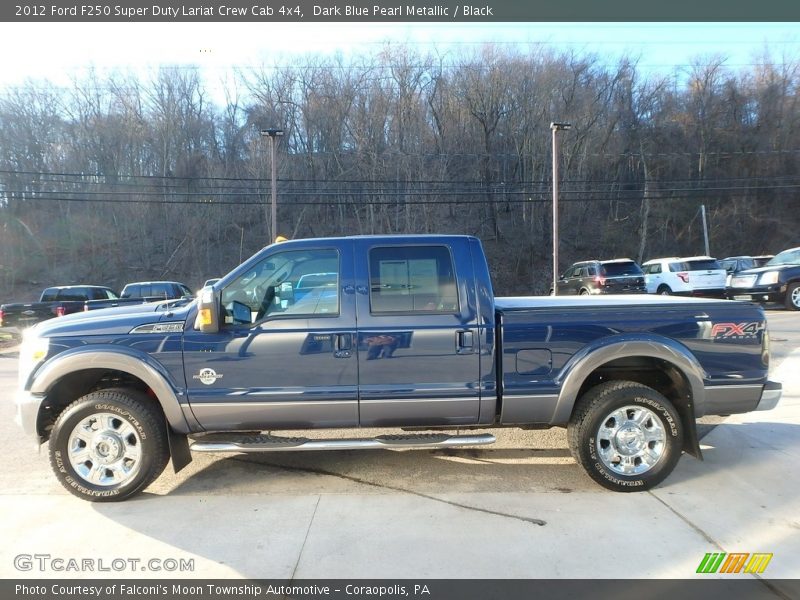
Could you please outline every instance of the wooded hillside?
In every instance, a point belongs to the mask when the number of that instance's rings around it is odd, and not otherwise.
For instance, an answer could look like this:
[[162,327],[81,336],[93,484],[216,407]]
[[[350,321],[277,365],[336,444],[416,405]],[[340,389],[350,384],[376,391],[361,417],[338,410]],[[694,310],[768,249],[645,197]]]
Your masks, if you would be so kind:
[[554,52],[539,47],[523,52],[488,46],[473,54],[425,55],[405,46],[388,46],[379,52],[350,59],[309,57],[297,64],[243,72],[229,85],[226,103],[213,102],[196,68],[164,68],[144,80],[129,73],[84,78],[65,88],[38,81],[0,92],[0,302],[48,285],[78,282],[121,286],[132,279],[178,279],[196,288],[206,278],[222,275],[269,240],[270,142],[258,133],[265,126],[285,129],[278,151],[279,233],[291,237],[400,232],[472,233],[485,241],[499,294],[546,293],[551,273],[551,121],[569,121],[574,127],[561,135],[561,267],[580,259],[627,256],[640,260],[658,256],[703,254],[700,204],[708,210],[712,255],[774,253],[797,244],[800,147],[800,73],[796,61],[776,64],[766,59],[744,70],[727,69],[722,59],[705,59],[662,78],[647,76],[629,60],[611,65],[592,55]]

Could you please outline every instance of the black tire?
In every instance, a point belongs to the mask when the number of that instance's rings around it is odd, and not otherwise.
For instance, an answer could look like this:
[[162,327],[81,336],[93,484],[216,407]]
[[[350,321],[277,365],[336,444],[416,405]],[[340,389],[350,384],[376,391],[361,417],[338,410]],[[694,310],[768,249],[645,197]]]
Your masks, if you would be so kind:
[[[624,492],[645,491],[659,484],[671,473],[681,455],[684,435],[680,415],[665,397],[650,387],[632,381],[610,381],[591,388],[576,403],[568,428],[568,442],[573,457],[592,479],[610,490]],[[625,466],[619,463],[616,468],[605,453],[614,453],[614,447],[602,449],[603,437],[614,420],[613,413],[626,408],[632,409],[626,415],[638,414],[647,416],[640,431],[642,436],[658,434],[659,430],[663,433],[663,442],[645,442],[652,453],[642,450],[650,461],[650,454],[660,454],[650,467],[639,457],[640,465],[631,465],[631,469],[647,469],[642,472],[626,474],[619,471]],[[622,432],[631,435],[634,441],[637,434]],[[644,443],[644,436],[640,441]]]
[[670,287],[667,285],[662,285],[657,289],[657,294],[662,295],[672,295],[672,291]]
[[590,295],[590,292],[586,289],[584,288],[583,290],[582,288],[579,294],[581,296],[586,296]]
[[[49,451],[51,466],[61,484],[73,495],[92,502],[107,502],[124,500],[140,492],[160,475],[169,460],[168,440],[165,420],[159,409],[149,397],[139,391],[124,389],[106,389],[87,394],[69,405],[59,416],[54,425],[49,442]],[[77,469],[84,468],[110,480],[117,471],[123,472],[120,482],[92,482],[76,470],[73,460],[78,461]],[[81,451],[87,460],[81,464],[78,456]],[[103,431],[101,423],[109,423]],[[83,437],[89,437],[92,441],[87,443]]]
[[785,305],[788,310],[800,310],[800,283],[796,282],[791,284],[787,287],[785,299]]

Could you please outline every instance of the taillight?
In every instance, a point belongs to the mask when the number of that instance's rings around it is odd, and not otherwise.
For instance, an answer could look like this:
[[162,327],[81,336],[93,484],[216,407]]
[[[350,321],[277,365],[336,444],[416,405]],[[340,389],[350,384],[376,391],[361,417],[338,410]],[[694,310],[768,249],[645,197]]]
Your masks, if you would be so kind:
[[61,317],[65,315],[65,307],[63,306],[58,306],[56,309],[56,315],[57,317]]
[[0,309],[0,326],[3,326],[3,323],[4,313],[2,309]]
[[598,284],[600,286],[604,286],[606,282],[606,278],[599,276],[595,276],[594,278],[594,282]]
[[677,277],[681,279],[684,283],[689,283],[689,273],[687,272],[679,272],[678,274],[677,272]]

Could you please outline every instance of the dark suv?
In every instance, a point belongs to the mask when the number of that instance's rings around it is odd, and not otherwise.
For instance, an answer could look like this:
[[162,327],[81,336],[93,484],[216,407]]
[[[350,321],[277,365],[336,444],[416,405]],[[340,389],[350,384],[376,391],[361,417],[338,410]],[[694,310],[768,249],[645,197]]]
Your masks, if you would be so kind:
[[732,299],[774,303],[783,303],[789,310],[800,310],[800,247],[783,251],[770,260],[765,266],[746,270],[733,275],[726,290],[727,297]]
[[594,260],[575,263],[562,274],[558,282],[558,295],[630,294],[646,294],[644,275],[641,268],[635,261],[627,258],[601,261]]

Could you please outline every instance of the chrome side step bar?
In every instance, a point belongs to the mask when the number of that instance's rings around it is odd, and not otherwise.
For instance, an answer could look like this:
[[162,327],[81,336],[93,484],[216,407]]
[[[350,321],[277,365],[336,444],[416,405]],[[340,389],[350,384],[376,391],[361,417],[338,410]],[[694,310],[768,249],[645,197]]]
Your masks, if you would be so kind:
[[453,436],[445,434],[419,434],[415,435],[385,435],[372,438],[324,439],[292,438],[268,435],[233,437],[221,437],[215,434],[212,441],[204,441],[200,439],[191,444],[190,449],[196,452],[241,452],[246,453],[259,452],[376,449],[422,449],[493,444],[496,440],[494,435],[488,434]]

